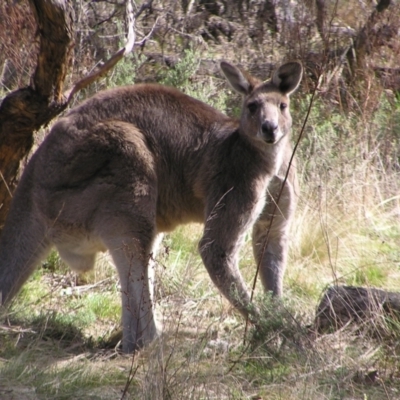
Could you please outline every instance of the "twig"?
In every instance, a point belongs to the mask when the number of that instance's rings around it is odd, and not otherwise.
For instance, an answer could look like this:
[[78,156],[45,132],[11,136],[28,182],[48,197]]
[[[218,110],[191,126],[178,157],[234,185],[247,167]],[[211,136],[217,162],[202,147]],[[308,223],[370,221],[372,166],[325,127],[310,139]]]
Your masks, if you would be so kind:
[[[8,184],[7,183],[7,182],[4,177],[3,173],[0,170],[0,175],[1,179],[5,185],[8,192],[11,198],[13,198],[13,196]],[[0,305],[1,303],[1,298],[0,300]]]
[[132,359],[130,369],[126,383],[122,394],[120,400],[124,400],[126,397],[128,390],[135,375],[139,367],[139,365],[137,365],[134,369],[134,364],[136,352],[134,354],[133,352]]
[[140,41],[135,43],[137,45],[142,45],[148,38],[152,36],[154,30],[158,22],[159,17],[157,17],[155,22],[154,23],[153,27],[152,27],[150,32],[141,40]]
[[71,294],[80,294],[84,292],[89,291],[95,288],[102,286],[111,280],[111,278],[107,278],[105,279],[100,281],[94,284],[90,284],[79,286],[77,286],[71,287],[64,291],[66,291],[66,292],[70,291]]
[[3,325],[0,325],[0,331],[3,331],[7,333],[19,333],[17,334],[24,333],[32,333],[36,334],[37,332],[31,329],[26,329],[22,328]]

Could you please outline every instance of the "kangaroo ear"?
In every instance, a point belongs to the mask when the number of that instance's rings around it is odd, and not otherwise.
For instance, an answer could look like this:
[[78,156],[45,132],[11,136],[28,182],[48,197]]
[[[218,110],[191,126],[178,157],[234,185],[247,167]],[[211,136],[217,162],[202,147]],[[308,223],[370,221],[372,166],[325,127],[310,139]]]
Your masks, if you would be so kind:
[[297,89],[299,85],[302,78],[303,70],[302,64],[296,61],[294,62],[289,62],[282,65],[275,71],[272,77],[271,82],[284,94],[289,95]]
[[246,95],[252,90],[252,85],[249,80],[241,70],[235,66],[227,62],[223,61],[220,64],[220,68],[233,89],[241,94]]

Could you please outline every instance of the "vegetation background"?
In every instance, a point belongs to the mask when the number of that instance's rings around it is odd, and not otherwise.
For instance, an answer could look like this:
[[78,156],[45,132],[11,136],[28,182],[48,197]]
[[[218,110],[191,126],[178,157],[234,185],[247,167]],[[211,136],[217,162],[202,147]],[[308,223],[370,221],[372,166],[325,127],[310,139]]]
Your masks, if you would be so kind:
[[[118,85],[155,81],[177,87],[231,115],[237,115],[241,100],[229,90],[218,69],[218,62],[223,59],[236,63],[265,80],[277,64],[289,59],[300,59],[307,70],[299,92],[292,97],[293,137],[298,143],[297,156],[301,190],[292,236],[288,268],[285,279],[285,298],[278,304],[264,295],[257,285],[257,302],[266,310],[261,332],[246,331],[244,321],[233,311],[211,283],[196,251],[202,226],[184,226],[165,238],[158,258],[157,307],[164,334],[160,340],[134,356],[121,356],[115,349],[118,339],[120,304],[117,276],[106,255],[99,258],[95,272],[77,277],[62,264],[55,252],[43,263],[2,318],[0,329],[0,399],[317,399],[400,399],[400,327],[395,318],[374,317],[364,323],[317,336],[313,328],[315,309],[323,290],[331,284],[345,284],[399,291],[400,284],[400,70],[397,63],[400,58],[400,5],[397,1],[325,0],[256,0],[252,1],[194,0],[155,0],[135,3],[137,41],[138,45],[105,76],[78,93],[70,107],[99,90]],[[124,0],[77,0],[73,2],[74,48],[64,86],[68,87],[109,58],[124,44]],[[32,0],[6,0],[0,3],[0,34],[1,98],[32,84],[39,44]],[[249,284],[253,280],[255,268],[249,236],[242,252],[241,269]],[[34,143],[39,144],[50,127],[38,131]]]

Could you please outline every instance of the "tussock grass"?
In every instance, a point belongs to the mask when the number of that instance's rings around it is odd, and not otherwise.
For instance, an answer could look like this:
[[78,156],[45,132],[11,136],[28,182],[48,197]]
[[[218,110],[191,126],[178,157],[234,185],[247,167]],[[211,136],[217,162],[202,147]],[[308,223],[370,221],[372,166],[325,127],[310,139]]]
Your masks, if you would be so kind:
[[308,289],[309,294],[319,293],[324,286],[330,284],[370,285],[394,290],[399,287],[398,272],[398,230],[394,227],[391,215],[371,210],[367,219],[359,218],[349,218],[348,214],[336,209],[334,204],[328,204],[329,210],[321,210],[317,205],[314,209],[307,205],[300,205],[298,215],[293,227],[294,238],[291,248],[291,265],[286,278],[300,289]]

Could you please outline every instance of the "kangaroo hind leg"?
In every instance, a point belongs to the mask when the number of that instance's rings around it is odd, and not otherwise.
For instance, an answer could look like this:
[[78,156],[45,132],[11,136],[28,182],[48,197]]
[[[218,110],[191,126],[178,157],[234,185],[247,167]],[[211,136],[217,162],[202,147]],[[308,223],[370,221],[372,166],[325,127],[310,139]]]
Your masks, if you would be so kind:
[[153,310],[152,295],[153,291],[150,279],[148,267],[153,240],[154,236],[148,237],[130,235],[123,237],[113,237],[105,241],[114,261],[119,275],[121,287],[122,308],[123,341],[122,345],[124,353],[129,353],[139,349],[154,340],[158,336]]
[[107,176],[111,176],[113,180],[107,180],[105,187],[106,193],[102,196],[101,213],[97,214],[94,223],[94,229],[102,244],[109,250],[118,272],[121,286],[123,338],[122,346],[125,353],[131,352],[142,347],[153,340],[157,335],[156,325],[153,313],[152,294],[148,268],[152,248],[156,235],[157,185],[156,161],[144,135],[133,125],[116,121],[100,124],[95,128],[98,133],[105,132],[107,137],[115,138],[113,150],[115,156],[109,162]]

